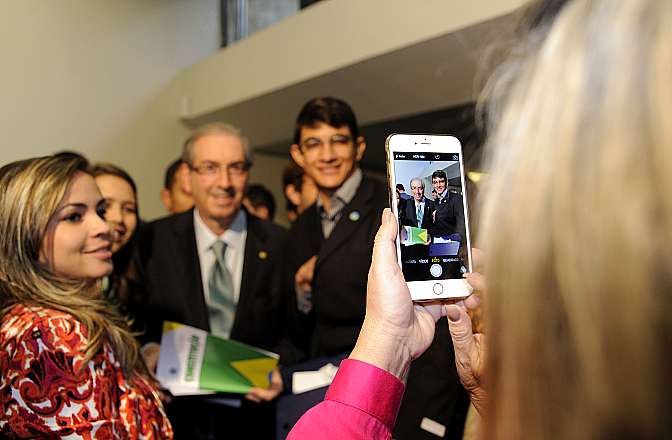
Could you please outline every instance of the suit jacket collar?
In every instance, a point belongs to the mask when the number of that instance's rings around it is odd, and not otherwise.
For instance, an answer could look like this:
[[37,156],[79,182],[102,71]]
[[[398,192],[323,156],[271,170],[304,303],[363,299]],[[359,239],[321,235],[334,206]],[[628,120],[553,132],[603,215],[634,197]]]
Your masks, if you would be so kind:
[[194,262],[194,264],[185,264],[184,267],[185,272],[188,276],[188,280],[190,287],[196,287],[197,291],[203,293],[200,271],[200,267],[193,218],[194,213],[193,208],[185,212],[174,215],[173,218],[172,228],[178,239],[175,241],[181,260],[187,262]]
[[[328,239],[324,240],[318,255],[318,263],[328,257],[344,243],[349,239],[354,231],[367,221],[368,217],[377,213],[373,212],[375,204],[371,202],[375,196],[375,187],[373,182],[365,176],[363,176],[361,183],[352,201],[343,208],[342,215]],[[321,232],[321,225],[319,225],[319,215],[317,215],[318,225]]]
[[[269,237],[267,231],[262,227],[261,220],[244,211],[247,218],[247,229],[243,267],[237,310],[248,309],[248,304],[254,301],[254,298],[263,287],[262,283],[265,277],[261,275],[264,269],[263,264],[268,261],[269,257],[268,241]],[[239,320],[239,313],[236,313],[231,332],[232,337],[236,337],[237,331],[241,324]]]
[[184,283],[179,287],[187,292],[199,293],[193,299],[193,307],[189,309],[196,314],[195,322],[200,322],[203,328],[209,331],[209,322],[207,309],[201,275],[200,265],[196,241],[193,217],[193,209],[172,216],[172,222],[171,227],[175,235],[174,241],[177,260],[182,262],[180,269],[184,278]]

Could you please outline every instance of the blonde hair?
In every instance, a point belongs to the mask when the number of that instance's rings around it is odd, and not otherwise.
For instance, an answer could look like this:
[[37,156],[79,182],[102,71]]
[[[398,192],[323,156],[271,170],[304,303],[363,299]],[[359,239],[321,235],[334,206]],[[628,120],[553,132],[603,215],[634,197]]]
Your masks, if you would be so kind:
[[576,0],[566,5],[538,50],[516,70],[517,76],[489,142],[491,176],[484,208],[483,243],[488,252],[486,265],[489,287],[485,313],[488,330],[487,384],[490,400],[485,416],[484,438],[581,439],[618,438],[669,438],[672,432],[667,416],[672,405],[669,350],[672,337],[672,124],[672,2],[652,0]]
[[13,163],[0,169],[0,294],[3,318],[17,304],[38,306],[61,311],[70,314],[88,330],[87,360],[100,351],[103,343],[109,342],[124,372],[131,375],[138,373],[148,377],[147,369],[140,357],[138,344],[129,329],[128,322],[112,310],[102,298],[99,285],[86,280],[71,280],[55,275],[38,260],[49,222],[65,195],[73,177],[79,172],[88,172],[88,163],[83,157],[69,152],[52,156],[36,158]]

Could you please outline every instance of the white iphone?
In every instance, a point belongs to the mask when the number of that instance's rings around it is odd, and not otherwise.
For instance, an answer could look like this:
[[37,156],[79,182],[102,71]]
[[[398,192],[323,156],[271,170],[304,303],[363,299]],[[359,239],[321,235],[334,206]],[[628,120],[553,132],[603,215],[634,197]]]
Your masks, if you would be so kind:
[[386,141],[387,171],[391,197],[391,206],[399,224],[399,232],[397,242],[397,257],[414,301],[423,301],[464,298],[470,294],[472,289],[463,277],[464,273],[471,272],[471,248],[462,149],[458,139],[449,135],[391,134]]

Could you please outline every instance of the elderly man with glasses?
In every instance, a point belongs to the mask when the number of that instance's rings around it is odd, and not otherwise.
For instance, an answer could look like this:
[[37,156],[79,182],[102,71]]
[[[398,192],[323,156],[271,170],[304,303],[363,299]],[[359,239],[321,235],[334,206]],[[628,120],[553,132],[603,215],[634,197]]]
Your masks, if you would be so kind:
[[[200,328],[217,335],[269,350],[276,348],[284,314],[283,264],[287,233],[283,228],[250,215],[241,207],[249,177],[249,169],[252,163],[246,138],[233,126],[221,123],[212,123],[195,130],[185,143],[182,160],[189,166],[188,189],[194,197],[194,209],[149,223],[141,238],[141,271],[148,296],[145,340],[159,341],[162,321],[169,320]],[[271,390],[253,389],[244,399],[225,406],[206,397],[184,400],[174,399],[168,409],[177,438],[272,438],[274,431],[274,404],[264,402],[278,395],[282,383],[277,371],[273,377]],[[159,349],[155,343],[142,347],[149,367],[155,366]]]

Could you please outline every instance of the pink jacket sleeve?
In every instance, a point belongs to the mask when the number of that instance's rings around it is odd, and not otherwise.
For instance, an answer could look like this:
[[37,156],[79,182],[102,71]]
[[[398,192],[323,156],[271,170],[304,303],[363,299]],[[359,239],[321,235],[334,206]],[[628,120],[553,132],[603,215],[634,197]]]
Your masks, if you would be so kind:
[[304,414],[289,434],[288,440],[296,440],[322,438],[332,438],[341,440],[356,439],[390,439],[404,390],[404,384],[393,375],[375,366],[358,360],[346,359],[342,363],[323,401]]

